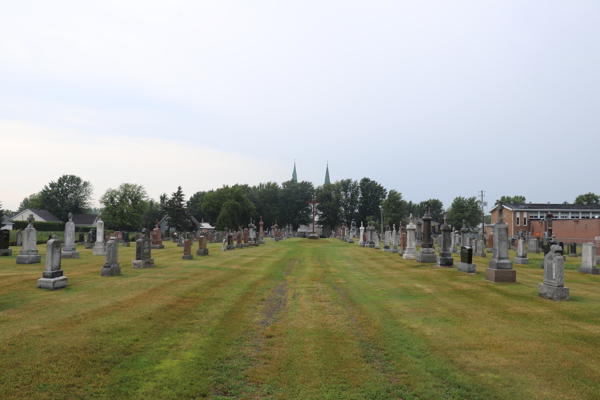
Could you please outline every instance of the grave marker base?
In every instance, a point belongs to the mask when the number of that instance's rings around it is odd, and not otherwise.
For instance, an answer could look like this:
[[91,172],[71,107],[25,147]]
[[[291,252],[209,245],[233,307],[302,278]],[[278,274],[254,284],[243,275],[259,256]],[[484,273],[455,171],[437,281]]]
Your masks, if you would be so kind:
[[17,255],[16,258],[16,263],[19,264],[28,264],[41,263],[41,256],[39,255]]
[[54,278],[41,278],[37,280],[37,287],[39,288],[53,290],[62,288],[67,287],[68,283],[68,278],[65,276]]
[[0,256],[11,256],[12,254],[12,249],[0,249]]
[[100,273],[101,276],[117,276],[121,275],[121,271],[120,264],[117,264],[110,267],[104,268],[106,267],[102,267]]
[[137,269],[153,267],[154,265],[154,259],[150,258],[152,259],[132,260],[132,267],[133,269]]
[[476,273],[476,264],[471,264],[460,262],[458,264],[457,262],[456,270],[466,273]]
[[[164,245],[160,244],[161,245],[151,245],[151,249],[164,249]],[[182,247],[180,246],[178,245],[178,247]]]
[[514,259],[514,263],[517,264],[521,265],[525,265],[529,263],[529,259],[527,258],[520,258],[518,257]]
[[510,269],[499,269],[487,268],[485,271],[485,280],[496,283],[516,283],[516,270]]
[[541,283],[539,284],[538,293],[539,297],[555,301],[569,301],[569,287],[559,287],[547,285]]
[[443,257],[439,256],[441,257],[437,257],[437,265],[441,267],[452,267],[454,263],[454,261],[452,257]]
[[191,260],[193,259],[193,255],[189,254],[191,255],[183,255],[181,258],[185,260]]
[[64,252],[61,252],[61,259],[79,259],[80,257],[80,253],[75,251],[66,252],[62,251]]
[[591,267],[585,267],[581,266],[579,267],[579,271],[580,273],[595,274],[600,274],[600,270],[599,268]]

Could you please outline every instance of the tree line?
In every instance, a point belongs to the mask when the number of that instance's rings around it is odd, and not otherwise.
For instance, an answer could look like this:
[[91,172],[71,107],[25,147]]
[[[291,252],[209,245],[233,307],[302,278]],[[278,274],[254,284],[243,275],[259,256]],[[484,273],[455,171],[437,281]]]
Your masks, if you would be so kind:
[[[185,231],[193,229],[192,217],[211,223],[218,229],[244,227],[253,221],[257,224],[261,216],[266,227],[276,224],[282,226],[291,225],[294,230],[312,221],[312,209],[308,202],[316,196],[319,224],[332,229],[343,224],[360,226],[361,222],[374,224],[378,230],[382,224],[388,226],[406,224],[410,215],[416,218],[422,217],[428,205],[432,220],[442,224],[446,212],[448,216],[448,222],[455,227],[462,227],[464,219],[467,227],[474,227],[481,222],[481,209],[478,205],[476,197],[456,197],[446,210],[440,199],[431,199],[415,203],[404,199],[402,193],[394,189],[388,190],[379,183],[366,177],[360,180],[344,179],[315,188],[311,182],[290,180],[282,183],[268,182],[253,186],[240,184],[207,191],[198,191],[187,199],[180,185],[170,196],[165,193],[161,194],[158,200],[150,199],[143,185],[124,183],[115,189],[110,188],[99,198],[102,208],[98,210],[91,208],[92,184],[74,175],[64,175],[44,186],[40,192],[25,197],[19,206],[19,212],[28,208],[47,210],[60,219],[66,222],[69,212],[78,213],[101,212],[107,229],[135,231],[143,228],[152,229],[158,221],[168,214],[170,229]],[[590,193],[577,196],[575,204],[600,204],[600,196]],[[503,196],[495,203],[525,203],[525,196]],[[0,219],[3,212],[0,202]]]

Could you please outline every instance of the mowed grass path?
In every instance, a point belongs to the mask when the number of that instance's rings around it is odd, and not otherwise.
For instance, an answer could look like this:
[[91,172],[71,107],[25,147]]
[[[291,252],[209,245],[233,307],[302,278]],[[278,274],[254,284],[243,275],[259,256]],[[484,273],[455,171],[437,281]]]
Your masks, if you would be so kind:
[[[104,259],[80,248],[81,260],[63,260],[63,269],[69,278],[69,288],[51,292],[34,287],[44,265],[15,265],[15,256],[0,260],[0,399],[192,399],[196,398],[351,399],[594,399],[600,398],[600,277],[576,273],[577,259],[570,259],[564,280],[571,291],[571,301],[560,303],[537,298],[537,286],[544,274],[535,261],[529,266],[516,266],[518,284],[493,284],[484,282],[483,273],[489,259],[476,258],[476,276],[404,260],[397,255],[332,240],[290,239],[253,248],[224,252],[210,244],[210,256],[181,261],[182,249],[169,242],[164,250],[153,251],[156,267],[139,271],[131,268],[135,247],[121,249],[122,277],[100,277],[99,271]],[[539,261],[542,255],[530,255]]]

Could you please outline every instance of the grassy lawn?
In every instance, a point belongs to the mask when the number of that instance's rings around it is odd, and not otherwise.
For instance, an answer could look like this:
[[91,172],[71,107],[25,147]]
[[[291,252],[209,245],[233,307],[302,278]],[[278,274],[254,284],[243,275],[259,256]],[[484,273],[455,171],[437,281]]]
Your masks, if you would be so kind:
[[[143,270],[131,269],[136,246],[120,249],[122,277],[100,277],[103,259],[78,245],[80,260],[63,260],[63,269],[70,282],[67,289],[49,291],[35,288],[44,264],[15,265],[19,248],[13,248],[13,257],[0,257],[0,399],[194,399],[198,398],[355,399],[594,399],[600,398],[600,277],[577,273],[580,258],[566,260],[565,283],[570,289],[570,302],[552,302],[537,297],[537,285],[544,279],[540,264],[543,254],[530,254],[530,265],[516,265],[518,284],[485,283],[483,273],[489,259],[475,258],[477,274],[471,275],[417,263],[392,254],[335,240],[289,239],[275,243],[268,240],[265,246],[221,252],[211,243],[209,256],[181,261],[182,249],[167,241],[164,250],[153,250],[156,267]],[[45,245],[37,248],[45,254]]]

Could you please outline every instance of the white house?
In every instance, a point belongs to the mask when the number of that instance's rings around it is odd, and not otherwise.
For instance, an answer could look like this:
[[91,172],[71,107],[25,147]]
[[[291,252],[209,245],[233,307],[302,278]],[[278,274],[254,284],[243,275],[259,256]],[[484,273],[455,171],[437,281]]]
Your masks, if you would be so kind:
[[64,222],[46,210],[34,209],[26,209],[19,212],[12,216],[12,221],[27,221],[30,214],[33,214],[34,221],[39,222]]
[[5,215],[4,214],[2,221],[2,223],[0,229],[14,230],[13,229],[14,224],[13,222],[9,216]]

